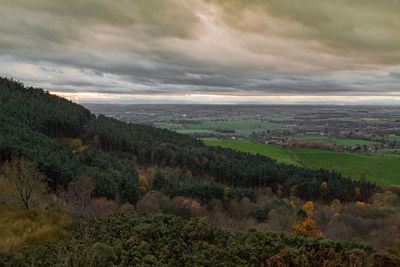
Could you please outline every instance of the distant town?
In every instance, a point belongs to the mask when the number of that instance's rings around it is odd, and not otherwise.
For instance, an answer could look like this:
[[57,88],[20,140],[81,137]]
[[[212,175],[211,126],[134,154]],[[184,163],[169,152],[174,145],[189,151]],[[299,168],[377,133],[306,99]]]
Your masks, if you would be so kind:
[[121,105],[87,104],[86,107],[96,114],[102,114],[126,122],[144,124],[172,130],[207,140],[245,140],[262,144],[271,144],[287,146],[302,146],[326,149],[338,151],[361,152],[400,153],[400,107],[390,106],[326,106],[304,105],[155,105]]

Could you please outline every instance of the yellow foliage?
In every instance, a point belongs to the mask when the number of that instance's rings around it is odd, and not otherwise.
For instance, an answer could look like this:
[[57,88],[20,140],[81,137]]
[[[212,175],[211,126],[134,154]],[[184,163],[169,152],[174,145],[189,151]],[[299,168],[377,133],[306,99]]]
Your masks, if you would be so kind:
[[356,205],[360,207],[364,207],[368,205],[366,203],[361,201],[358,201],[357,200]]
[[139,184],[148,184],[148,182],[145,176],[144,175],[140,175],[139,178]]
[[318,237],[323,236],[322,232],[316,228],[316,223],[312,218],[308,217],[302,222],[297,222],[292,226],[294,235],[297,236],[316,237]]
[[294,209],[296,209],[296,207],[293,201],[292,201],[288,204]]
[[138,184],[138,188],[139,190],[142,195],[146,194],[146,193],[149,189],[149,184],[145,176],[144,175],[140,175],[139,178]]
[[302,209],[308,213],[306,214],[311,214],[314,210],[314,206],[312,202],[311,201],[307,201],[309,202],[306,202]]
[[192,172],[189,170],[187,170],[186,173],[187,176],[191,176],[192,178]]
[[82,145],[82,141],[79,139],[73,139],[71,142],[70,146],[73,151],[77,151]]

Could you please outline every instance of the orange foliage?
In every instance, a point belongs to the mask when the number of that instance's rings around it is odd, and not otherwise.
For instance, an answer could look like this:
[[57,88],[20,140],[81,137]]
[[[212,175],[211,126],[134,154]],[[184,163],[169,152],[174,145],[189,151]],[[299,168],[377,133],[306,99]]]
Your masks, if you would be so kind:
[[361,201],[357,201],[356,204],[356,206],[361,207],[365,207],[368,205],[366,203]]
[[312,202],[310,201],[308,201],[303,207],[302,209],[308,213],[306,214],[309,214],[313,212],[314,210],[314,206]]
[[297,222],[292,226],[293,232],[295,236],[317,237],[323,236],[322,232],[316,228],[316,223],[312,218],[308,217],[302,222]]

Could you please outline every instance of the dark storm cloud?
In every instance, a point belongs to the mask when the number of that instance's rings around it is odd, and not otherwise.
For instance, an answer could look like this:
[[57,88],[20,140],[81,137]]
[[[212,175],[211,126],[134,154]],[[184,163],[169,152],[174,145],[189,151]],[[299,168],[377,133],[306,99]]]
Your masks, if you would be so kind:
[[355,1],[338,0],[334,1],[301,0],[295,2],[287,0],[256,1],[234,0],[144,0],[98,1],[80,0],[61,1],[47,0],[0,0],[0,75],[10,76],[30,84],[61,92],[95,92],[107,94],[129,94],[144,95],[201,93],[205,94],[274,95],[383,95],[400,93],[400,9],[399,0],[377,1],[373,0]]

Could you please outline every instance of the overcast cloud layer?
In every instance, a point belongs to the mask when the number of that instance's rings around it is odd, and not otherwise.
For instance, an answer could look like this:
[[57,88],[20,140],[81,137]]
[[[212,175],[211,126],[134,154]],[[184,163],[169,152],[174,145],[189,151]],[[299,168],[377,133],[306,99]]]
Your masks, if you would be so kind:
[[15,78],[29,85],[38,86],[82,102],[183,103],[303,103],[307,102],[336,103],[400,104],[400,0],[159,0],[0,0],[0,75]]

